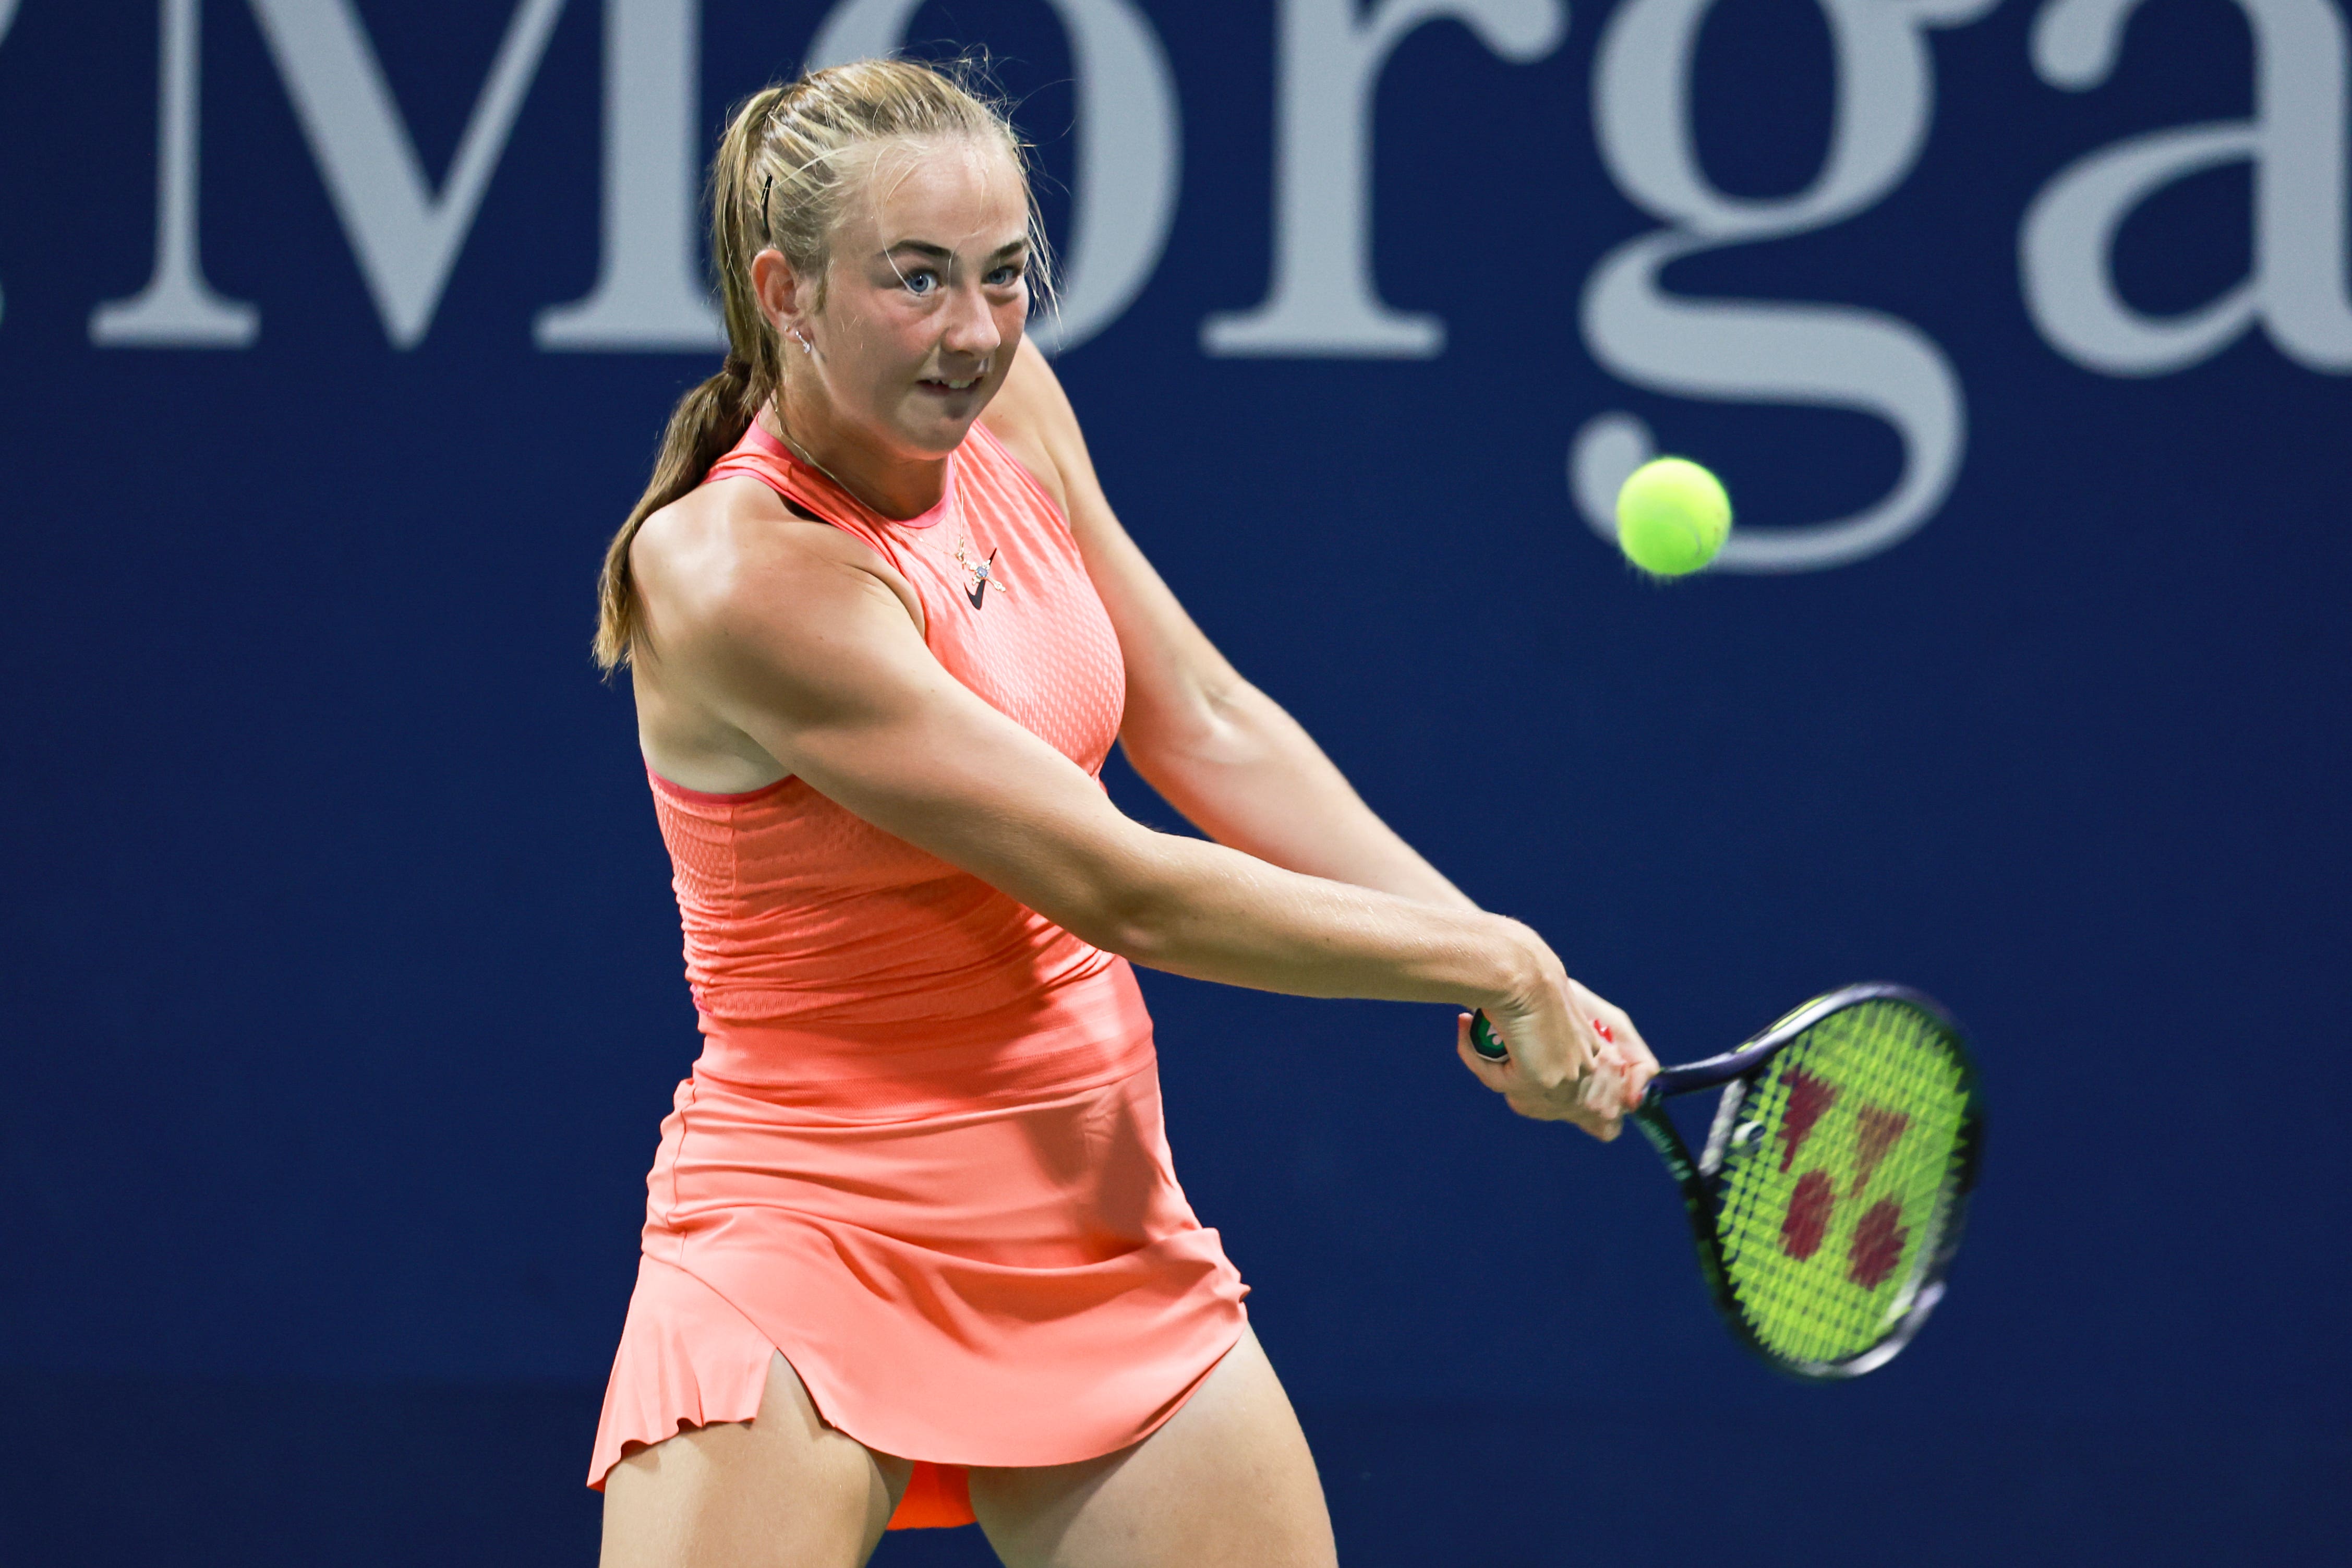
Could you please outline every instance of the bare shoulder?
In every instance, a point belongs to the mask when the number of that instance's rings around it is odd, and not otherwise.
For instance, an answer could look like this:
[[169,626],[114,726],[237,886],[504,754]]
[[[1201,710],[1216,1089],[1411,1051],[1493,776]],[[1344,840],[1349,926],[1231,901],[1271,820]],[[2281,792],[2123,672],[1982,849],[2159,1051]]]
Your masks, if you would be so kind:
[[652,649],[664,661],[699,651],[740,653],[752,647],[776,647],[802,635],[822,635],[830,611],[869,603],[877,594],[897,598],[920,626],[919,605],[911,587],[866,543],[838,528],[795,512],[774,492],[755,480],[738,478],[707,483],[646,518],[632,545],[630,563]]
[[1080,474],[1091,471],[1076,413],[1047,360],[1032,340],[1024,337],[1003,384],[981,418],[992,433],[1044,483],[1067,514],[1070,510],[1070,490]]

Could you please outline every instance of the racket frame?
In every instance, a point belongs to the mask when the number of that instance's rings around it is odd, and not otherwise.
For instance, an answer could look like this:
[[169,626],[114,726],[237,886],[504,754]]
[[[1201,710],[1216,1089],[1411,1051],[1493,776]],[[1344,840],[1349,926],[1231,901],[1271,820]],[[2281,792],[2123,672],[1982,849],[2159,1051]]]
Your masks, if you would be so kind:
[[[1719,1313],[1744,1345],[1774,1369],[1804,1382],[1836,1382],[1855,1378],[1887,1363],[1911,1342],[1944,1295],[1944,1279],[1958,1247],[1981,1159],[1985,1121],[1977,1071],[1958,1023],[1941,1005],[1917,990],[1894,983],[1873,982],[1850,985],[1812,999],[1732,1050],[1698,1061],[1662,1068],[1651,1080],[1642,1103],[1627,1116],[1663,1158],[1680,1188],[1704,1276]],[[1822,1020],[1849,1007],[1879,999],[1900,1002],[1927,1013],[1941,1025],[1960,1070],[1965,1103],[1961,1113],[1956,1177],[1943,1197],[1934,1245],[1916,1272],[1910,1303],[1890,1334],[1855,1356],[1831,1362],[1798,1361],[1775,1352],[1759,1340],[1742,1310],[1729,1279],[1716,1218],[1717,1182],[1748,1092],[1774,1057]],[[1705,1144],[1696,1157],[1663,1108],[1668,1099],[1717,1087],[1724,1088]]]

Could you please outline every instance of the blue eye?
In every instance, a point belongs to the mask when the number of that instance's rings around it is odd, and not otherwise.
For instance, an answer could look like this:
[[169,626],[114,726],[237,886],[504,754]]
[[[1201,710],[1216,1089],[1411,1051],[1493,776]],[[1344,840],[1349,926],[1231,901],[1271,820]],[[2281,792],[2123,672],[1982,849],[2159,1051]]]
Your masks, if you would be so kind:
[[937,286],[937,275],[928,270],[918,270],[902,275],[902,282],[908,291],[919,296],[931,292]]
[[1007,266],[997,269],[990,274],[987,280],[991,287],[1008,288],[1024,281],[1025,275],[1024,268],[1019,266]]

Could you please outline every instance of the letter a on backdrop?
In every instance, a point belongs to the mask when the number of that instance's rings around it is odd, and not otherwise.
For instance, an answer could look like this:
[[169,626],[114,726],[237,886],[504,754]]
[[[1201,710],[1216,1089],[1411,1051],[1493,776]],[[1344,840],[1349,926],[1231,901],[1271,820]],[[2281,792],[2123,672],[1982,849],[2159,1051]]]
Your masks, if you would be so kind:
[[[2330,0],[2239,0],[2254,43],[2254,118],[2151,132],[2090,154],[2059,173],[2035,199],[2021,226],[2020,250],[2026,300],[2040,331],[2052,345],[2084,367],[2118,376],[2151,376],[2183,370],[2221,351],[2259,319],[2283,353],[2315,371],[2352,372],[2352,308],[2346,292],[2347,31],[2344,18]],[[2157,191],[2201,172],[2242,160],[2253,165],[2252,266],[2245,280],[2200,308],[2164,319],[2145,315],[2122,299],[2112,274],[2112,248],[2122,223]],[[2032,42],[2035,69],[2052,85],[2081,92],[2106,83],[2116,68],[2127,24],[2141,0],[2054,0],[2037,16]]]

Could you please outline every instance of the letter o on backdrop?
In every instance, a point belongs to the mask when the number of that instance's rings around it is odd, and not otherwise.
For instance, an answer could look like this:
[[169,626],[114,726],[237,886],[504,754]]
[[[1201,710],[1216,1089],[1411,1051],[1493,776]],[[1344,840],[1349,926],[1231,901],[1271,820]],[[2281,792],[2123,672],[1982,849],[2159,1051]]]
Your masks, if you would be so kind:
[[[1040,346],[1056,353],[1094,337],[1121,315],[1149,280],[1164,250],[1175,212],[1181,175],[1181,119],[1175,79],[1158,34],[1129,0],[1048,0],[1068,36],[1076,92],[1076,168],[1065,280],[1057,312],[1038,326]],[[903,46],[905,29],[924,0],[843,0],[821,26],[806,58],[808,68],[889,55]]]

